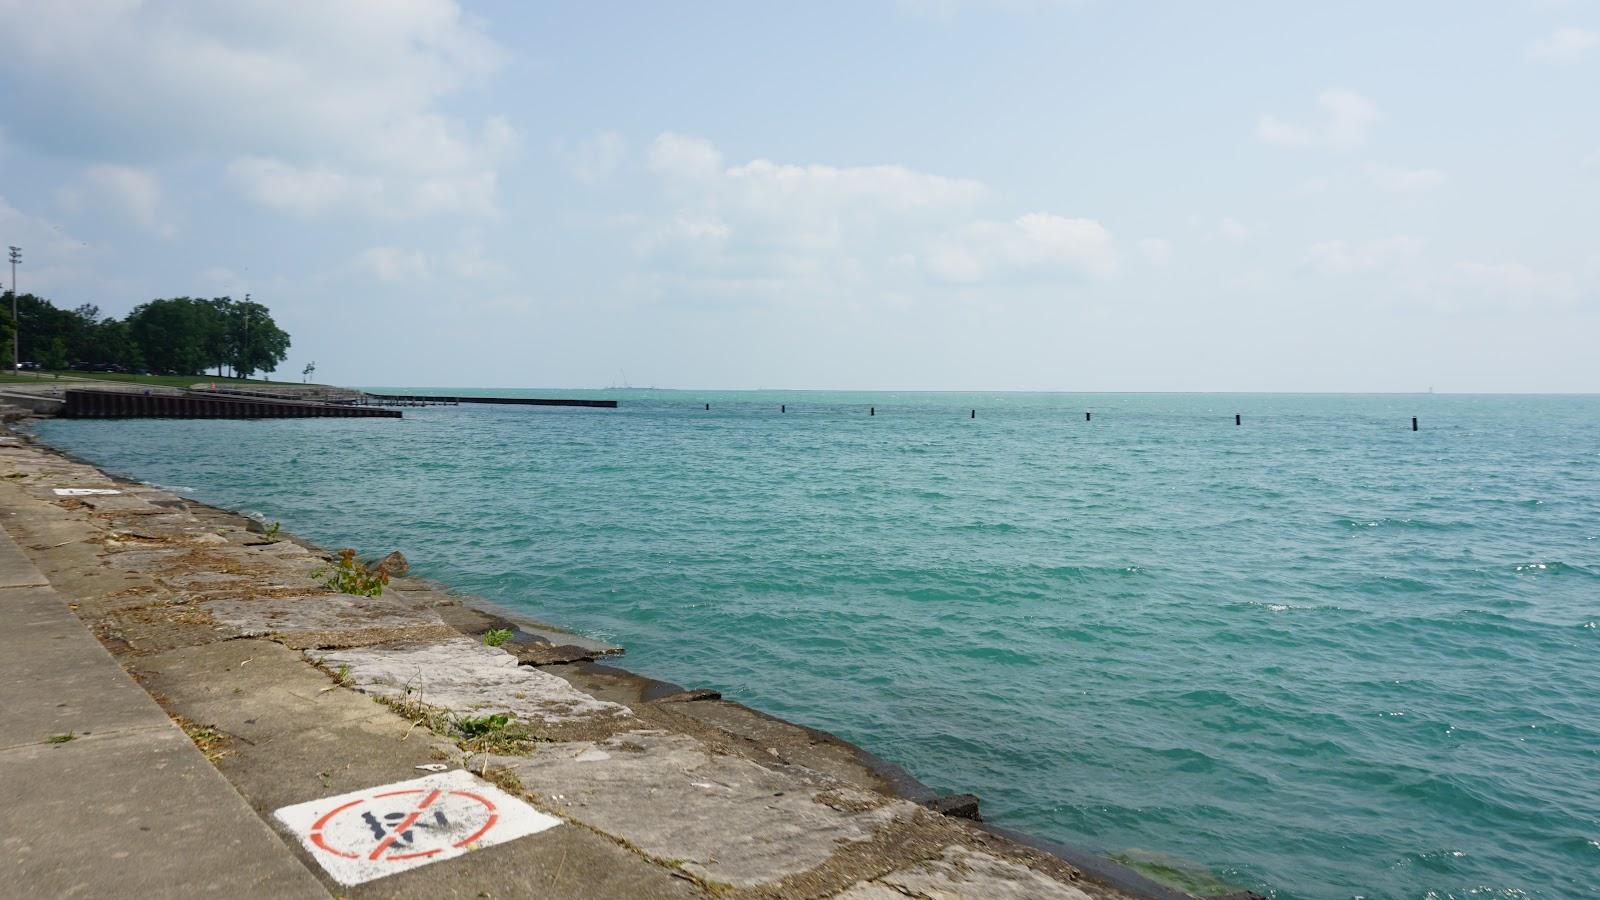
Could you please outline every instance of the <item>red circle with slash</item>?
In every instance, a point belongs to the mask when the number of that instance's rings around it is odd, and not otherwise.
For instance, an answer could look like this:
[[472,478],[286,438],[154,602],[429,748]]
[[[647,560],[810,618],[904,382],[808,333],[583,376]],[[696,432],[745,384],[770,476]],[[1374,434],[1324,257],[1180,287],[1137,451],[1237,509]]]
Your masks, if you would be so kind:
[[[464,847],[481,839],[498,822],[498,812],[490,800],[474,792],[454,789],[419,788],[385,792],[346,803],[321,816],[312,826],[308,837],[318,848],[340,857],[378,862],[407,860],[432,856],[452,847]],[[408,831],[427,831],[427,826],[418,827],[418,822],[432,810],[437,812],[446,801],[458,798],[467,802],[451,804],[452,815],[474,818],[479,814],[485,815],[485,821],[465,837],[427,849],[419,849],[420,840],[408,839]],[[367,817],[380,824],[366,826],[373,841],[372,848],[341,848],[330,844],[329,826],[345,821],[345,817],[372,812],[368,807],[382,807],[386,818],[395,818],[396,804],[388,801],[400,797],[410,798],[410,802],[400,806],[404,811],[392,825],[383,824],[374,817]]]

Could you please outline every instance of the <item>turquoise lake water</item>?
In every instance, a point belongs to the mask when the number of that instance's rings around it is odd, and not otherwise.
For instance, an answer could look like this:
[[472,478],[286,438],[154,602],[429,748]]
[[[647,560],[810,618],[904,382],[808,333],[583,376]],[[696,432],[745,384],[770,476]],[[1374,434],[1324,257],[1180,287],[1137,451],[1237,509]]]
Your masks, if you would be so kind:
[[477,407],[407,409],[403,420],[41,422],[41,437],[103,465],[217,505],[252,510],[326,546],[405,552],[420,574],[628,647],[625,666],[841,734],[945,791],[976,791],[990,820],[1062,842],[1172,864],[1283,898],[1600,896],[1600,397],[560,392],[554,395],[621,397],[620,410]]

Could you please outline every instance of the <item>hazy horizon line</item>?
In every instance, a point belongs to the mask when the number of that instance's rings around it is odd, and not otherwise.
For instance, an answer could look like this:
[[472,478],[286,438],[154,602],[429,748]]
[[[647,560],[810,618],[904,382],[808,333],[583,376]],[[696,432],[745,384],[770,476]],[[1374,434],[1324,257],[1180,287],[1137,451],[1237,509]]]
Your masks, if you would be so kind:
[[1082,395],[1106,394],[1117,395],[1219,395],[1382,396],[1600,396],[1600,391],[1509,391],[1301,390],[1122,390],[939,388],[724,388],[702,387],[608,387],[477,385],[372,384],[351,386],[356,389],[401,388],[435,390],[465,390],[638,391],[682,393],[812,393],[939,394],[1037,394]]

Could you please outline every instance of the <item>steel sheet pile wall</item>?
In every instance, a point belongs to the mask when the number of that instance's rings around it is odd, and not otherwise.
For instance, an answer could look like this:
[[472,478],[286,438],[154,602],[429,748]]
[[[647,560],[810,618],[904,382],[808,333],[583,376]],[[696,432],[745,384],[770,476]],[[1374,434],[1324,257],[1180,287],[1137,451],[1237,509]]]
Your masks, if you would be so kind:
[[403,414],[397,410],[306,402],[246,399],[238,397],[223,397],[194,393],[142,393],[115,391],[69,390],[65,392],[66,405],[60,414],[72,418],[233,418],[344,417],[375,417],[398,418]]

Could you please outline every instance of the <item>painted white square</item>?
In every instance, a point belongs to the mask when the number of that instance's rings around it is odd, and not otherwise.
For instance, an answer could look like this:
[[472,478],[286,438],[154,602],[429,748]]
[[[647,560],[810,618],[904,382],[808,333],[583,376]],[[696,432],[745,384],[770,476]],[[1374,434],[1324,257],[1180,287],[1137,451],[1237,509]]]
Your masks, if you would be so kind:
[[466,771],[456,770],[284,807],[274,813],[333,878],[344,885],[354,885],[553,828],[561,822]]
[[115,489],[93,488],[53,488],[55,495],[72,497],[77,496],[108,495],[118,495],[123,491]]

